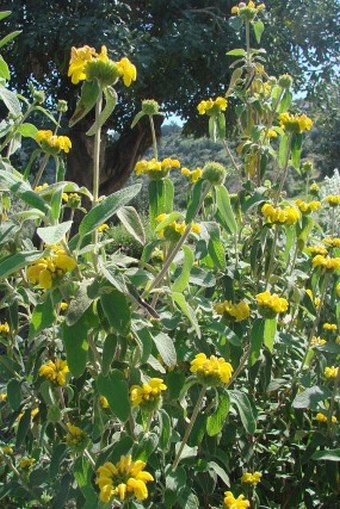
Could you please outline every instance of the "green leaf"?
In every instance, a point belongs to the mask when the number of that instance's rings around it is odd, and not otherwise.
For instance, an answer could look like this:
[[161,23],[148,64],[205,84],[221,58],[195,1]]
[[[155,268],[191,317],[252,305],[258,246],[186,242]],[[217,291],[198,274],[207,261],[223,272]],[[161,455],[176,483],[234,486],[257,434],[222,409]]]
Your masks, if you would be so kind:
[[0,48],[1,48],[6,44],[22,33],[22,32],[20,29],[9,34],[0,40]]
[[259,357],[261,349],[264,339],[264,334],[265,320],[262,318],[257,318],[254,322],[251,333],[251,346],[249,358],[249,366],[253,366]]
[[290,135],[288,134],[284,134],[281,138],[279,149],[278,162],[281,169],[285,166],[288,156],[289,158],[290,144]]
[[175,281],[172,287],[173,291],[178,292],[183,292],[189,283],[190,277],[190,272],[194,262],[194,254],[191,248],[187,246],[183,246],[184,259],[181,273]]
[[163,221],[159,222],[156,228],[155,229],[155,233],[157,233],[161,231],[167,226],[171,224],[172,222],[177,220],[178,219],[183,219],[183,214],[179,212],[171,212]]
[[229,412],[230,405],[230,401],[228,393],[220,393],[216,392],[216,396],[215,409],[214,413],[209,416],[207,420],[206,427],[207,434],[212,437],[218,435],[221,431],[225,423],[226,418]]
[[293,166],[296,171],[300,174],[300,170],[299,168],[302,149],[302,142],[303,138],[302,134],[294,134],[292,135],[291,148],[291,161]]
[[127,203],[138,194],[141,188],[140,183],[120,190],[112,194],[107,197],[97,205],[89,212],[85,216],[81,222],[79,228],[79,235],[82,237],[91,232],[97,228],[115,214],[117,210]]
[[159,410],[160,433],[159,442],[159,446],[163,452],[168,450],[170,443],[171,434],[172,432],[171,421],[170,417],[167,412],[163,409]]
[[237,407],[240,417],[243,426],[246,432],[250,434],[254,434],[256,427],[256,417],[254,414],[253,409],[248,398],[246,394],[238,390],[230,390],[229,392],[231,403]]
[[20,103],[15,93],[14,93],[7,89],[2,85],[0,83],[0,98],[4,103],[10,113],[17,117],[21,114],[21,110]]
[[107,376],[110,371],[112,362],[114,358],[117,348],[118,344],[118,340],[117,336],[113,334],[109,334],[106,338],[104,343],[102,357],[102,370],[101,372],[103,376]]
[[64,239],[66,233],[70,230],[73,221],[67,221],[57,225],[45,227],[41,227],[37,229],[38,236],[42,239],[45,244],[53,245],[58,243]]
[[20,229],[19,225],[16,224],[10,221],[7,221],[1,224],[0,225],[0,246],[6,243],[10,240],[13,240],[14,237],[19,230]]
[[118,417],[123,423],[128,419],[130,412],[129,387],[123,376],[122,372],[116,369],[111,372],[110,376],[104,377],[101,373],[98,377],[96,382],[99,393],[107,398],[112,413]]
[[[57,189],[53,194],[50,203],[51,209],[50,216],[52,220],[52,224],[58,222],[60,214],[62,202],[63,188],[60,189]],[[61,224],[65,224],[67,223],[63,223]]]
[[11,15],[12,11],[1,11],[0,14],[0,21],[1,21],[7,17]]
[[77,322],[90,306],[94,300],[88,296],[88,287],[93,283],[93,279],[86,279],[81,282],[79,286],[78,291],[75,296],[75,297],[71,302],[68,308],[67,313],[65,318],[67,326],[73,326]]
[[21,383],[16,379],[11,379],[7,385],[7,393],[8,401],[13,410],[14,411],[15,411],[19,410],[21,403],[22,396],[21,389]]
[[146,244],[145,243],[145,231],[140,217],[138,213],[134,207],[130,206],[124,206],[117,211],[117,215],[119,219],[128,232],[142,245]]
[[227,52],[226,55],[229,56],[243,57],[246,56],[246,51],[244,49],[238,48],[240,49],[234,49]]
[[312,456],[312,459],[316,461],[323,461],[321,460],[328,461],[332,461],[339,462],[340,460],[340,448],[336,448],[338,449],[332,449],[319,451],[315,452]]
[[30,427],[31,421],[31,410],[29,407],[24,413],[24,414],[20,420],[16,436],[16,447],[20,447],[24,442],[27,434]]
[[156,335],[151,335],[155,345],[162,359],[167,366],[171,368],[176,366],[177,362],[177,356],[176,351],[173,340],[164,332],[161,332]]
[[204,183],[203,179],[200,179],[194,186],[192,192],[192,196],[187,206],[187,210],[185,222],[187,223],[191,222],[195,215],[201,199],[202,187]]
[[33,124],[29,123],[24,123],[19,126],[18,131],[23,137],[35,139],[38,130]]
[[174,188],[171,180],[167,178],[159,180],[151,180],[148,185],[149,201],[149,212],[150,224],[152,231],[156,228],[157,224],[156,217],[163,213],[171,213],[173,209]]
[[321,387],[316,385],[306,389],[302,392],[296,395],[295,399],[294,399],[292,404],[293,408],[299,409],[303,409],[308,408],[312,410],[316,410],[319,402],[326,400],[331,396],[331,391],[326,387]]
[[142,111],[141,111],[137,113],[134,118],[131,124],[131,129],[133,129],[138,122],[139,122],[142,117],[146,115],[147,114]]
[[129,302],[124,294],[115,289],[114,289],[109,293],[100,295],[100,301],[105,315],[108,320],[110,325],[115,331],[124,336],[125,336],[130,332],[131,322],[131,314]]
[[81,376],[85,370],[87,359],[89,345],[88,342],[88,322],[86,314],[83,314],[80,318],[74,325],[68,326],[65,320],[61,327],[62,339],[65,347],[68,366],[73,376],[77,378]]
[[216,268],[223,271],[226,267],[225,252],[224,245],[221,241],[218,227],[215,223],[214,225],[211,225],[210,232],[210,238],[208,244],[208,252],[212,259]]
[[276,335],[277,327],[277,321],[276,317],[274,318],[265,320],[264,329],[264,343],[265,345],[271,353],[273,352],[273,348],[274,340]]
[[243,22],[240,16],[231,16],[228,21],[228,23],[233,30],[237,32],[240,30],[243,24]]
[[82,85],[80,98],[76,106],[76,109],[69,122],[69,126],[72,127],[80,120],[87,115],[87,113],[93,109],[99,96],[101,92],[100,86],[97,80],[93,80],[92,82],[84,81],[83,85]]
[[223,112],[219,112],[216,117],[216,123],[218,139],[222,140],[225,138],[226,134],[226,120],[225,116]]
[[118,98],[117,94],[114,88],[110,86],[104,87],[104,94],[106,103],[104,108],[100,114],[98,119],[91,127],[86,133],[86,135],[91,136],[95,135],[97,129],[103,125],[110,116],[116,106]]
[[31,206],[38,209],[44,213],[44,214],[48,214],[49,206],[45,202],[41,196],[32,190],[29,184],[23,180],[23,177],[19,173],[12,169],[13,171],[8,171],[0,170],[0,182],[8,186],[9,190],[14,194],[27,203]]
[[280,114],[285,112],[289,109],[292,102],[293,97],[292,93],[288,90],[285,90],[285,91],[283,95],[277,108],[277,113]]
[[85,498],[87,503],[92,503],[91,507],[95,508],[97,504],[98,497],[96,492],[93,487],[91,482],[93,473],[92,469],[89,464],[84,457],[79,456],[76,460],[74,464],[74,476],[77,483],[82,493]]
[[7,64],[1,55],[0,56],[0,78],[2,78],[6,80],[8,80],[10,79],[10,75],[9,68]]
[[35,307],[30,320],[29,325],[29,339],[33,339],[39,332],[50,327],[55,320],[56,316],[53,304],[51,299],[51,295],[48,293],[46,300]]
[[253,28],[256,40],[258,44],[260,44],[262,35],[264,31],[264,25],[262,21],[258,20],[258,21],[253,22]]
[[10,255],[4,260],[0,264],[0,278],[6,278],[15,272],[31,264],[43,256],[43,253],[38,251],[29,251],[27,252],[21,252],[14,255]]
[[193,310],[186,301],[186,300],[183,294],[181,293],[176,292],[172,292],[171,296],[174,301],[188,319],[193,327],[196,333],[198,338],[201,338],[201,333],[199,325],[195,314]]
[[217,142],[217,125],[216,118],[215,116],[211,116],[209,117],[208,126],[208,130],[210,139],[215,143]]
[[224,185],[219,185],[215,187],[216,193],[216,200],[217,210],[216,217],[217,221],[221,224],[226,231],[234,234],[237,230],[237,225],[234,213],[232,208],[228,191]]

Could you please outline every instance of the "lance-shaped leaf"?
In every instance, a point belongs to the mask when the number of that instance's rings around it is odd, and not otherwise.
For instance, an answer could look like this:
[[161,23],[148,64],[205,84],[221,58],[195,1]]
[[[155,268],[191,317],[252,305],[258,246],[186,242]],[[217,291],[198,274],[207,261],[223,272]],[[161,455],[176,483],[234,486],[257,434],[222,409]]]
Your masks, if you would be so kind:
[[81,91],[81,95],[76,107],[75,111],[71,118],[69,122],[69,126],[72,127],[80,120],[85,116],[86,116],[88,112],[92,110],[95,105],[101,91],[100,85],[97,80],[91,81],[93,82],[84,81]]
[[159,180],[151,180],[148,187],[149,195],[149,207],[150,225],[152,230],[156,229],[157,224],[156,219],[157,216],[163,213],[168,213],[172,212],[173,208],[174,189],[173,184],[171,180],[167,178]]
[[110,86],[104,87],[105,104],[104,108],[100,114],[98,119],[91,127],[86,134],[89,136],[95,135],[97,129],[103,125],[110,116],[116,106],[118,98],[117,94],[114,88]]
[[38,236],[42,239],[45,244],[51,245],[56,244],[63,240],[65,235],[71,227],[73,221],[67,221],[56,225],[45,227],[38,228],[37,231]]
[[144,229],[143,224],[139,215],[135,208],[131,206],[124,206],[117,211],[117,215],[123,225],[126,229],[140,244],[145,245],[145,233]]

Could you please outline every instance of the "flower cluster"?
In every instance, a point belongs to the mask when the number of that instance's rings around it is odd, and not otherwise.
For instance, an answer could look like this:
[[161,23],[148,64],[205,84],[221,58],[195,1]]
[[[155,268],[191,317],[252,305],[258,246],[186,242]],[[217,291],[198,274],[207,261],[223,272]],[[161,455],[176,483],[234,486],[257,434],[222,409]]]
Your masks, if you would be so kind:
[[0,334],[8,334],[10,332],[10,328],[8,323],[6,322],[2,323],[4,324],[0,324]]
[[98,399],[99,404],[103,409],[107,409],[109,408],[109,404],[107,398],[105,396],[101,395],[100,395]]
[[322,346],[326,344],[328,342],[324,339],[316,336],[313,336],[311,341],[311,345],[316,346]]
[[167,387],[162,379],[158,378],[151,378],[148,382],[141,385],[133,385],[130,390],[130,400],[133,406],[141,406],[143,409],[152,411],[158,407],[161,400],[161,393],[167,389]]
[[239,495],[236,500],[232,492],[228,491],[227,491],[223,494],[225,495],[224,502],[224,508],[227,509],[246,509],[250,507],[250,503],[249,500],[245,499],[244,495]]
[[[320,411],[315,417],[315,419],[319,422],[323,423],[327,423],[328,421],[328,417],[322,413]],[[331,421],[333,424],[337,423],[337,418],[336,416],[332,416],[331,419]]]
[[328,254],[328,250],[323,246],[318,245],[314,245],[306,248],[307,253],[311,255],[322,255],[324,256]]
[[76,451],[80,452],[85,448],[88,442],[88,436],[86,432],[80,428],[67,422],[68,433],[66,435],[65,440],[67,445]]
[[97,229],[98,233],[103,233],[110,229],[109,225],[106,223],[104,223],[100,225]]
[[[187,225],[185,222],[173,221],[168,224],[163,228],[158,231],[160,237],[172,242],[177,242],[184,233],[186,229]],[[200,234],[201,228],[198,223],[193,223],[191,226],[191,232],[196,234]],[[156,217],[156,221],[159,223],[163,222],[169,216],[165,212]]]
[[197,109],[200,115],[202,115],[206,114],[209,116],[213,116],[217,114],[226,110],[227,108],[228,103],[226,99],[222,97],[219,96],[214,100],[210,98],[207,100],[203,100],[198,104]]
[[81,202],[81,196],[77,193],[68,193],[64,192],[63,194],[62,192],[62,200],[66,203],[68,207],[75,209],[78,208]]
[[340,195],[330,195],[325,198],[326,203],[327,203],[332,207],[336,207],[340,205]]
[[57,385],[61,386],[65,385],[66,381],[66,377],[69,372],[69,368],[66,361],[61,359],[56,359],[55,361],[49,360],[39,368],[39,376],[43,376],[52,382],[57,384]]
[[193,170],[188,169],[190,168],[183,167],[181,171],[182,174],[190,179],[191,183],[196,183],[202,176],[202,169],[198,167]]
[[301,212],[305,214],[308,214],[317,210],[321,207],[321,202],[316,200],[312,201],[308,203],[300,199],[296,199],[298,200],[295,200],[295,203]]
[[300,115],[294,115],[286,112],[279,115],[280,127],[291,133],[296,134],[302,133],[302,132],[311,130],[313,125],[313,121],[308,117],[304,114]]
[[312,301],[317,308],[320,305],[321,301],[322,300],[318,297],[314,297],[311,289],[307,289],[306,292],[306,293]]
[[323,243],[328,246],[332,248],[340,248],[340,238],[338,237],[327,237],[323,239]]
[[241,478],[241,482],[245,483],[246,484],[250,484],[256,486],[260,481],[262,477],[262,473],[261,473],[257,471],[253,473],[247,472],[244,473]]
[[309,191],[310,189],[311,194],[315,195],[319,195],[318,194],[320,190],[320,189],[319,185],[315,182],[313,182],[310,186]]
[[324,375],[326,379],[336,378],[338,374],[338,369],[340,368],[333,366],[329,367],[325,367],[324,371]]
[[284,224],[291,225],[297,222],[300,218],[300,213],[295,207],[289,206],[283,208],[275,207],[269,203],[265,203],[261,209],[262,214],[266,217],[267,222],[275,224]]
[[263,315],[267,317],[274,316],[279,313],[281,314],[286,312],[288,309],[288,301],[284,298],[279,297],[277,294],[271,294],[268,290],[263,292],[256,295],[257,303]]
[[33,466],[33,465],[36,461],[34,458],[22,457],[19,462],[19,467],[24,470],[27,470]]
[[247,4],[245,2],[241,2],[238,6],[233,6],[231,10],[232,14],[240,16],[250,21],[251,20],[255,17],[257,13],[265,9],[265,4],[261,3],[256,6],[254,2],[250,0]]
[[198,378],[203,384],[213,386],[222,384],[226,384],[231,379],[233,371],[233,366],[222,358],[217,358],[216,356],[212,355],[208,358],[204,353],[200,353],[195,356],[195,359],[191,361],[190,371],[197,374]]
[[327,323],[324,323],[322,328],[324,329],[322,330],[336,331],[337,329],[337,324],[333,323],[326,322]]
[[54,134],[51,130],[39,130],[35,137],[36,142],[40,144],[41,148],[47,153],[52,155],[56,155],[61,151],[68,153],[72,147],[72,143],[69,137],[65,136],[58,136]]
[[119,78],[122,78],[125,86],[130,86],[132,82],[136,80],[137,74],[136,67],[125,57],[119,61],[115,62],[109,59],[106,46],[102,46],[99,54],[93,47],[86,46],[79,48],[72,47],[70,60],[68,74],[73,84],[77,84],[81,81],[85,80],[92,81],[97,78],[103,86],[115,84]]
[[117,497],[123,502],[127,497],[132,496],[140,500],[145,500],[148,496],[148,492],[146,483],[154,480],[153,476],[148,472],[144,471],[145,463],[139,460],[133,462],[131,455],[126,456],[121,456],[120,461],[115,465],[108,461],[98,468],[97,473],[98,475],[96,481],[100,490],[100,500],[106,503],[110,501],[113,497]]
[[338,257],[332,258],[328,256],[318,255],[314,257],[312,261],[313,267],[320,267],[330,271],[335,270],[340,270],[340,257]]
[[226,315],[227,317],[235,319],[237,321],[245,320],[250,316],[250,312],[249,305],[245,301],[241,301],[236,304],[227,300],[223,302],[216,303],[214,307],[216,312],[221,315]]
[[76,261],[66,253],[64,249],[54,245],[50,255],[39,259],[27,269],[27,276],[32,284],[38,284],[43,288],[47,289],[51,288],[53,282],[60,278],[68,272],[73,271],[76,266]]
[[167,158],[161,161],[154,158],[149,161],[145,160],[138,161],[135,167],[135,171],[137,175],[145,174],[151,179],[157,180],[166,177],[169,172],[172,168],[180,168],[180,163],[177,159]]

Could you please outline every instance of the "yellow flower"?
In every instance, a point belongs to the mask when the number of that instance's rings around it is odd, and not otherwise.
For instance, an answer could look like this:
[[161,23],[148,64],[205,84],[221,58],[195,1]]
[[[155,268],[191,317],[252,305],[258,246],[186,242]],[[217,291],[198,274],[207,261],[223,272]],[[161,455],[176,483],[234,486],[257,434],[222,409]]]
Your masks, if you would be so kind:
[[46,183],[43,184],[35,187],[34,190],[35,192],[39,192],[49,187],[50,186]]
[[223,494],[225,495],[224,501],[224,505],[225,509],[246,509],[250,507],[250,503],[249,500],[245,499],[244,495],[239,495],[237,499],[234,496],[231,491],[227,491]]
[[340,368],[333,366],[329,367],[325,367],[324,371],[324,375],[327,379],[336,378],[338,373],[338,369]]
[[2,323],[4,324],[0,324],[0,334],[8,334],[10,332],[10,328],[8,323],[6,322]]
[[69,305],[69,304],[65,302],[61,302],[60,305],[60,310],[62,311],[66,311],[68,309]]
[[311,130],[313,125],[313,121],[308,117],[304,114],[300,115],[294,115],[286,112],[279,115],[280,126],[288,132],[298,134],[307,131]]
[[13,453],[13,448],[9,446],[2,446],[1,449],[3,454],[8,455],[12,455]]
[[19,462],[19,467],[24,470],[31,468],[32,466],[36,461],[34,458],[22,457]]
[[216,303],[214,307],[217,313],[221,315],[226,315],[238,321],[247,319],[250,315],[250,310],[249,306],[245,301],[241,301],[236,304],[226,300],[226,301],[220,303]]
[[327,257],[320,255],[318,255],[314,257],[312,261],[313,267],[319,267],[323,268],[327,270],[340,270],[340,257],[332,258],[327,256]]
[[35,408],[31,411],[31,418],[34,419],[34,418],[39,412],[39,408],[37,407]]
[[7,399],[7,393],[0,393],[0,402],[6,401]]
[[325,200],[331,207],[336,207],[340,205],[340,195],[330,195],[326,197]]
[[183,167],[181,171],[182,175],[186,176],[190,179],[191,183],[195,183],[202,177],[202,173],[203,173],[202,169],[198,167],[193,170],[188,169],[190,168]]
[[[328,421],[328,417],[322,413],[320,411],[315,417],[315,419],[319,422],[323,423],[327,423]],[[336,416],[332,416],[331,419],[331,421],[333,424],[337,423],[337,418]]]
[[159,161],[154,158],[149,161],[145,160],[138,161],[136,164],[135,169],[136,174],[139,175],[145,174],[151,179],[159,180],[167,176],[169,172],[172,168],[180,168],[180,162],[176,159],[169,158],[165,158],[163,161]]
[[132,496],[140,500],[145,500],[148,496],[148,492],[146,483],[154,480],[153,476],[148,472],[144,471],[145,463],[139,460],[133,462],[131,455],[126,456],[121,456],[120,461],[114,465],[108,461],[98,468],[96,481],[100,490],[100,500],[106,503],[110,502],[113,497],[118,497],[122,502],[127,497]]
[[65,385],[66,381],[66,375],[70,372],[68,367],[67,362],[61,359],[56,359],[53,363],[52,359],[48,361],[39,368],[39,376],[43,376],[52,382],[57,384],[57,385],[61,386]]
[[273,207],[270,203],[266,203],[262,206],[261,211],[264,216],[269,223],[283,224],[291,225],[297,222],[300,218],[300,212],[294,207],[288,206],[283,208],[277,207],[278,208]]
[[331,323],[326,322],[326,323],[323,324],[323,328],[324,330],[335,331],[337,330],[337,324]]
[[288,302],[286,299],[279,297],[276,293],[272,294],[268,291],[265,291],[256,295],[257,305],[265,312],[266,310],[271,311],[275,314],[280,313],[285,313],[288,309]]
[[88,437],[87,433],[80,428],[67,422],[67,426],[68,432],[66,435],[65,440],[67,445],[77,451],[79,451],[83,450],[86,446],[88,441]]
[[233,371],[233,366],[222,358],[217,358],[216,356],[212,355],[208,358],[204,353],[200,353],[195,356],[195,359],[191,361],[191,365],[190,370],[192,373],[196,373],[198,378],[203,384],[212,386],[216,385],[225,384],[231,379]]
[[104,223],[97,228],[98,233],[102,233],[108,230],[109,229],[109,225],[105,223]]
[[36,135],[35,140],[40,144],[42,149],[51,154],[54,155],[58,153],[62,150],[66,153],[68,153],[72,147],[72,143],[69,137],[65,136],[60,136],[54,135],[51,130],[39,130]]
[[222,97],[219,96],[214,100],[210,98],[208,100],[204,100],[199,103],[197,107],[197,109],[200,115],[208,114],[206,115],[211,116],[212,116],[224,111],[227,109],[228,103],[226,99]]
[[302,213],[304,213],[308,214],[315,211],[322,206],[320,201],[312,201],[308,203],[300,199],[296,199],[298,200],[295,200],[295,203],[298,207]]
[[71,47],[71,56],[69,65],[68,76],[71,77],[71,82],[76,85],[81,81],[86,80],[86,75],[85,71],[87,63],[93,59],[96,54],[95,49],[86,45],[80,48]]
[[340,281],[338,284],[337,282],[336,289],[336,293],[339,298],[340,298]]
[[117,65],[119,72],[123,79],[124,85],[128,87],[131,85],[132,81],[136,81],[137,76],[137,72],[136,67],[132,64],[128,58],[124,57],[118,63],[117,61]]
[[261,473],[257,471],[253,473],[248,472],[244,473],[241,478],[241,482],[245,483],[246,484],[250,484],[256,486],[260,481],[262,477],[262,473]]
[[335,341],[337,344],[340,344],[340,335],[338,336],[337,337]]
[[148,382],[141,385],[133,385],[130,389],[130,400],[133,406],[140,406],[146,410],[155,410],[159,405],[161,401],[161,393],[167,389],[167,387],[162,379],[158,378],[151,378]]
[[310,190],[313,194],[317,194],[320,190],[320,188],[317,183],[313,182],[310,186]]
[[100,405],[103,409],[107,409],[109,408],[109,404],[107,398],[105,396],[101,395],[100,395],[98,399]]
[[191,227],[191,232],[192,232],[199,235],[201,232],[201,226],[197,223],[193,223]]

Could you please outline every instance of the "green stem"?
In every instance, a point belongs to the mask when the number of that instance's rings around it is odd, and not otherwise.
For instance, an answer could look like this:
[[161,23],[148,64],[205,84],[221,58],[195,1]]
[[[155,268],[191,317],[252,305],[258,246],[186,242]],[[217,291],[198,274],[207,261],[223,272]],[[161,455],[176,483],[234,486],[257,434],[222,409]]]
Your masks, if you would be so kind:
[[265,289],[267,289],[270,277],[272,273],[274,260],[276,251],[276,247],[278,236],[278,231],[279,227],[276,223],[273,241],[270,257],[270,259],[267,271],[265,282]]
[[248,67],[251,63],[250,46],[250,24],[248,20],[247,19],[245,24],[246,36],[246,59]]
[[155,159],[158,160],[158,154],[157,141],[156,136],[154,123],[153,116],[151,115],[149,115],[149,119],[151,131],[153,148],[154,154]]
[[[97,205],[99,196],[100,169],[100,156],[101,134],[101,126],[97,125],[94,142],[94,156],[93,179],[93,187],[92,191],[93,195],[92,204],[92,209]],[[98,254],[97,250],[98,238],[98,232],[96,228],[92,235],[92,240],[94,245],[93,254],[93,261],[96,272],[98,271]],[[102,108],[102,96],[101,92],[96,102],[95,115],[95,121],[98,122],[99,118]]]
[[286,156],[283,170],[282,177],[280,182],[279,187],[275,201],[275,206],[276,206],[280,198],[281,193],[283,189],[288,173],[289,167],[289,163],[291,144],[292,136],[290,133],[288,143]]
[[181,443],[173,463],[173,469],[177,468],[179,462],[181,457],[181,455],[190,435],[192,429],[196,420],[201,407],[202,402],[204,398],[207,387],[203,386],[201,389],[189,423],[186,429]]
[[45,169],[49,159],[49,154],[45,154],[37,173],[32,185],[33,191],[37,185],[38,186],[39,183],[43,173]]
[[239,174],[240,174],[239,168],[230,150],[226,140],[223,137],[222,142],[228,156],[231,161],[232,164],[234,168],[238,175]]

